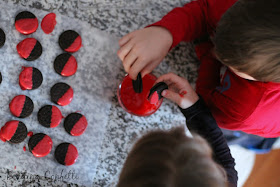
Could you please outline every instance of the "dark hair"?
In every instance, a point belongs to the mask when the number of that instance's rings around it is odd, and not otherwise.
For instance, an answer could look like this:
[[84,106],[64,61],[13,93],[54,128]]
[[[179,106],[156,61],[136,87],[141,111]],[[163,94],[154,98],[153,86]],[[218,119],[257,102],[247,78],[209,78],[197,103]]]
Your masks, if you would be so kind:
[[257,80],[266,82],[270,81],[275,82],[280,82],[280,5],[280,0],[239,0],[223,15],[217,27],[214,39],[215,48],[215,52],[220,60],[226,65],[232,67],[240,72],[248,74]]
[[176,128],[168,132],[162,131],[157,131],[149,133],[141,138],[134,146],[127,158],[123,167],[119,180],[118,187],[184,187],[188,186],[195,187],[195,186],[202,187],[222,187],[226,186],[226,178],[225,171],[212,160],[211,161],[212,152],[205,140],[198,136],[191,138],[186,136],[183,128]]

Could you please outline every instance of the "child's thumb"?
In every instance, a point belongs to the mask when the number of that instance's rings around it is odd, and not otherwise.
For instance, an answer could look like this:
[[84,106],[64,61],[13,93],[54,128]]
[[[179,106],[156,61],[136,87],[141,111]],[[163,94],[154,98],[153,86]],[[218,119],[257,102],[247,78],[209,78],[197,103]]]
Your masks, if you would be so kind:
[[180,104],[180,100],[181,98],[178,93],[176,93],[170,90],[164,90],[161,94],[162,96],[174,102],[179,105]]

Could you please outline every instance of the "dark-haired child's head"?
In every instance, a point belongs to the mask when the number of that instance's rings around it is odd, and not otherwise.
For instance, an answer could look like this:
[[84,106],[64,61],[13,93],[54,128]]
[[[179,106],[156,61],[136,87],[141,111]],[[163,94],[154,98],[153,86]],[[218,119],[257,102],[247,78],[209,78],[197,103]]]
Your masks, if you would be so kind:
[[280,0],[239,0],[224,14],[218,24],[214,40],[215,48],[215,52],[218,58],[235,72],[245,79],[247,74],[249,75],[248,79],[253,79],[266,82],[272,81],[273,82],[280,82],[280,5]]
[[149,133],[141,138],[134,146],[127,158],[123,167],[119,180],[118,187],[184,187],[188,186],[211,187],[226,187],[226,177],[224,169],[213,161],[211,148],[208,145],[205,140],[198,136],[191,138],[186,136],[183,128],[177,128],[170,131],[157,131]]

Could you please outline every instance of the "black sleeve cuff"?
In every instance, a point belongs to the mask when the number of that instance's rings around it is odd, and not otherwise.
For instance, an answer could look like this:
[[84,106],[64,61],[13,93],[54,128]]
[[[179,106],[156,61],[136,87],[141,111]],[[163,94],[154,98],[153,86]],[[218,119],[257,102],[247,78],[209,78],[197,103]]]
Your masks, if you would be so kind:
[[190,107],[185,109],[181,109],[183,108],[179,107],[180,110],[186,118],[190,120],[192,118],[198,114],[203,111],[204,112],[208,110],[208,109],[204,101],[201,96],[199,96],[199,100],[194,104]]

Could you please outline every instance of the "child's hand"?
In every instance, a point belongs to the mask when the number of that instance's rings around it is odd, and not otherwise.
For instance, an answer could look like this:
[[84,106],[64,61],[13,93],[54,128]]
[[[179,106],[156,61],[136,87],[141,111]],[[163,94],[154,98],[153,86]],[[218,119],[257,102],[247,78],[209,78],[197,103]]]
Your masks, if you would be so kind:
[[172,44],[173,40],[171,33],[165,28],[156,26],[153,26],[148,28],[143,29],[132,32],[126,35],[122,38],[119,41],[120,48],[117,53],[119,57],[123,62],[124,70],[129,74],[131,78],[135,80],[139,72],[141,72],[143,78],[147,74],[151,72],[161,62],[168,52]]
[[156,82],[156,83],[161,82],[165,82],[168,86],[168,90],[164,90],[162,93],[162,96],[174,102],[179,105],[182,109],[184,109],[188,108],[198,101],[199,97],[198,96],[187,80],[172,73],[168,73],[159,77]]

